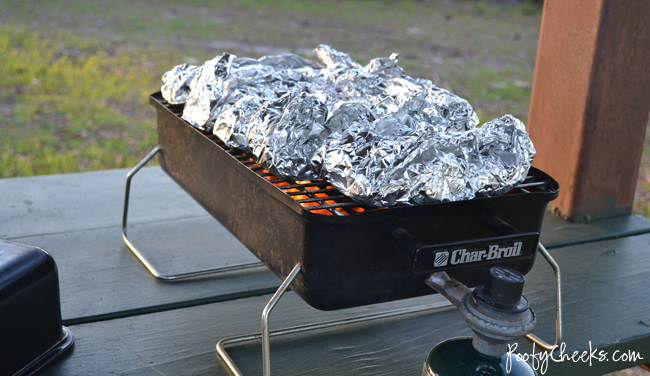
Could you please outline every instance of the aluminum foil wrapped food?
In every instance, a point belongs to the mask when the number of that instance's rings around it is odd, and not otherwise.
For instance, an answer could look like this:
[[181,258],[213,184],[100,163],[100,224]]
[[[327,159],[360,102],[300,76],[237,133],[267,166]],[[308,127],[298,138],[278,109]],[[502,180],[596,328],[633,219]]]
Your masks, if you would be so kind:
[[161,91],[164,98],[171,104],[184,104],[190,92],[190,83],[194,77],[198,67],[196,66],[186,64],[182,64],[173,68],[172,70],[167,72],[163,75]]
[[192,125],[206,132],[213,132],[229,146],[249,152],[271,172],[288,180],[326,179],[342,192],[357,201],[370,205],[419,204],[470,199],[475,197],[503,194],[525,179],[535,154],[535,150],[523,124],[509,114],[478,127],[479,120],[471,105],[465,100],[427,80],[409,77],[397,64],[397,55],[373,59],[364,68],[344,53],[322,44],[314,51],[325,67],[294,54],[263,57],[259,59],[241,58],[225,53],[208,61],[202,67],[178,66],[163,76],[163,96],[171,103],[185,102],[183,117]]
[[[480,127],[464,131],[436,131],[424,123],[416,124],[405,115],[397,119],[390,119],[388,124],[362,125],[351,127],[338,137],[333,137],[323,150],[322,163],[329,181],[347,195],[359,202],[379,206],[388,206],[396,204],[419,204],[443,201],[457,201],[482,196],[503,194],[524,179],[532,162],[535,151],[522,123],[510,115],[494,120]],[[396,122],[408,124],[413,128],[394,131]]]

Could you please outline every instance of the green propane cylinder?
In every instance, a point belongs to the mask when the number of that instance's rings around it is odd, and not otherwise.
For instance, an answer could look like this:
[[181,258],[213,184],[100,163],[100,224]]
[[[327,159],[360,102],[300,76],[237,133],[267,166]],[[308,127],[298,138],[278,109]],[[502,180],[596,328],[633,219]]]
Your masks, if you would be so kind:
[[462,337],[447,340],[440,343],[433,348],[426,358],[423,371],[422,376],[531,376],[538,376],[538,374],[529,364],[522,360],[518,361],[516,354],[506,354],[500,357],[488,357],[481,354],[473,348],[471,337]]

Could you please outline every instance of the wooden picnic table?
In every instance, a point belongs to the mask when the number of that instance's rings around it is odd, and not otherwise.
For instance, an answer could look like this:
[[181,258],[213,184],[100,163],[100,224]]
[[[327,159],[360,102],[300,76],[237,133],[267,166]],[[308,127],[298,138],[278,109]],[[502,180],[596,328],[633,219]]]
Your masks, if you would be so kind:
[[[77,338],[74,350],[48,367],[43,375],[231,375],[223,362],[216,356],[215,345],[222,338],[259,332],[261,311],[281,281],[264,267],[178,283],[166,283],[155,280],[122,242],[120,231],[126,169],[98,172],[5,179],[0,180],[0,238],[41,247],[53,255],[59,269],[63,321]],[[546,375],[598,375],[650,361],[650,221],[639,216],[627,216],[587,223],[569,223],[548,214],[541,239],[562,268],[565,354],[596,347],[609,353],[609,361],[582,363],[570,361],[550,362]],[[430,313],[418,313],[271,339],[271,354],[273,375],[420,375],[425,356],[436,343],[452,337],[472,335],[470,330],[453,307]],[[168,274],[256,260],[236,239],[156,167],[143,168],[134,179],[131,196],[129,236],[161,271]],[[314,310],[291,292],[287,292],[271,315],[271,329],[332,320],[443,301],[436,295],[331,312]],[[541,257],[527,277],[525,293],[539,319],[535,333],[550,343],[555,337],[554,277],[551,269]],[[261,375],[261,350],[259,341],[232,347],[228,351],[244,375]],[[611,358],[615,350],[639,352],[644,359],[616,362]],[[531,352],[532,344],[522,339],[517,350]]]

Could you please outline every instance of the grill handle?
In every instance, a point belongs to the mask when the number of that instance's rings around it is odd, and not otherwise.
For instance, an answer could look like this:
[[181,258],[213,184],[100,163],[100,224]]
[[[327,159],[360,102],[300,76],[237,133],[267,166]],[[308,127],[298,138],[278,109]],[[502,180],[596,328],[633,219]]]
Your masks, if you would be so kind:
[[482,222],[492,231],[496,234],[502,236],[520,234],[523,233],[517,229],[500,218],[493,215],[483,214],[481,217]]
[[417,274],[432,273],[467,267],[484,266],[500,264],[507,262],[525,260],[534,258],[539,240],[539,233],[535,232],[523,233],[498,217],[492,216],[485,216],[481,221],[497,236],[479,239],[470,239],[465,241],[439,244],[425,244],[402,228],[393,229],[392,237],[413,262],[413,272]]
[[[424,246],[424,244],[405,230],[402,228],[397,228],[392,233],[393,239],[401,246],[400,248],[412,259],[415,257],[416,251]],[[481,218],[482,222],[494,233],[499,236],[504,236],[520,234],[523,233],[500,218],[493,215],[483,214]]]
[[401,246],[400,248],[412,259],[414,259],[417,251],[425,245],[420,241],[418,240],[405,230],[402,228],[398,228],[393,231],[392,236],[395,241]]

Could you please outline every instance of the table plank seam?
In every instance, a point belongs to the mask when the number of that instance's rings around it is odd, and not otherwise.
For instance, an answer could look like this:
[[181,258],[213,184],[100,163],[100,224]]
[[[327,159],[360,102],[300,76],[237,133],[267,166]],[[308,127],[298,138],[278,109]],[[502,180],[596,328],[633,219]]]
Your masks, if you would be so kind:
[[564,241],[552,243],[543,243],[547,249],[553,249],[576,245],[599,242],[601,241],[617,239],[642,235],[650,233],[650,228],[646,229],[643,229],[626,231],[588,238],[584,238],[580,239]]
[[[17,240],[27,238],[34,238],[54,235],[69,234],[91,231],[111,229],[116,229],[119,231],[121,227],[120,225],[111,225],[107,226],[104,226],[74,230],[70,230],[46,233],[23,235],[12,237],[5,237],[4,240]],[[185,221],[206,218],[213,218],[209,215],[201,215],[199,216],[193,216],[170,219],[166,219],[153,221],[133,221],[129,223],[129,228],[131,229],[140,225],[160,224]]]
[[279,286],[280,282],[278,280],[278,285],[272,287],[218,296],[165,304],[120,311],[112,312],[104,314],[87,316],[63,320],[63,325],[70,326],[93,323],[149,314],[175,310],[229,301],[258,296],[273,294]]

